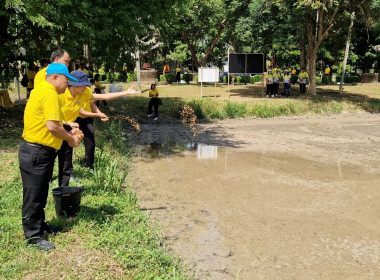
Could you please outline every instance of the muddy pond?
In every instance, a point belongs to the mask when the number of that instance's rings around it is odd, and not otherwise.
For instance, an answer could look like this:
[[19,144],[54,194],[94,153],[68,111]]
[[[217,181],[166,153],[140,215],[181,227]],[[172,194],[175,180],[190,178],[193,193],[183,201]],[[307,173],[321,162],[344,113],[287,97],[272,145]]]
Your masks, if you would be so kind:
[[129,140],[136,145],[130,179],[132,186],[138,197],[139,204],[162,229],[167,250],[180,256],[195,272],[196,279],[380,279],[380,115],[356,114],[352,115],[313,117],[283,118],[267,120],[231,120],[199,124],[197,137],[189,137],[186,130],[178,124],[150,123],[141,125],[142,131],[138,134],[130,133]]

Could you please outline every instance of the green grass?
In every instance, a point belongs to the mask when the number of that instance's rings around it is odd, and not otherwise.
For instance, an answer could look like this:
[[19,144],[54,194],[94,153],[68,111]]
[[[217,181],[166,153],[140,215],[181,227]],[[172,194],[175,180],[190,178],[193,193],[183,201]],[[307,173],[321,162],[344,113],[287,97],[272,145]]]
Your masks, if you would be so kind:
[[[103,138],[99,137],[99,145],[102,149],[97,148],[94,175],[81,164],[81,160],[84,156],[84,147],[75,149],[74,164],[75,174],[80,178],[85,189],[82,197],[81,210],[75,219],[56,218],[52,194],[49,195],[46,211],[47,222],[63,226],[64,232],[54,236],[50,236],[49,240],[56,245],[57,249],[50,252],[43,252],[25,245],[21,223],[22,186],[18,168],[17,149],[21,134],[14,132],[13,146],[9,141],[1,153],[2,165],[0,169],[0,257],[1,261],[0,272],[0,279],[58,279],[193,279],[192,274],[177,257],[166,253],[162,243],[162,237],[160,231],[152,223],[144,212],[139,208],[136,197],[129,183],[126,179],[129,169],[129,158],[118,151],[125,151],[126,147],[118,147],[119,142],[112,141],[123,136],[119,121],[113,121],[107,130],[108,136]],[[56,179],[52,187],[57,185]]]

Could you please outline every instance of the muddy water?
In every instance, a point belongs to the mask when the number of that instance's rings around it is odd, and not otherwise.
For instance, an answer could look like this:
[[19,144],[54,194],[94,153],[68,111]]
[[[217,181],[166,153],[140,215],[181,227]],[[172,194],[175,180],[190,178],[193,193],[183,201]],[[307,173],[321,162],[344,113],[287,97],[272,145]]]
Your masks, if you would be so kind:
[[[193,139],[181,125],[149,122],[141,126],[141,133],[128,133],[128,142],[143,146],[137,150],[130,178],[139,199],[139,203],[163,229],[166,248],[182,257],[194,269],[196,279],[380,279],[380,222],[378,218],[380,211],[380,115],[359,113],[334,116],[276,118],[272,119],[228,120],[197,124],[198,134]],[[216,146],[186,145],[189,138],[192,142],[205,143]],[[179,144],[170,143],[167,139],[172,139]]]
[[179,255],[195,268],[197,279],[379,279],[380,271],[380,222],[378,218],[380,211],[380,187],[379,162],[371,161],[357,165],[340,160],[321,162],[295,154],[245,151],[222,147],[198,144],[173,149],[160,145],[149,145],[139,148],[135,159],[133,175],[135,179],[134,186],[140,200],[139,204],[150,213],[151,217],[163,227],[166,247]]

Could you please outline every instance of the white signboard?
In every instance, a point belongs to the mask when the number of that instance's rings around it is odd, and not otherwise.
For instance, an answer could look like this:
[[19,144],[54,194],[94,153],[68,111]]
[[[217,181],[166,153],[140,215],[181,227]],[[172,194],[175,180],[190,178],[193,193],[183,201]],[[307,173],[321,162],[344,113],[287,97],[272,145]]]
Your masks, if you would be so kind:
[[202,67],[198,68],[198,82],[205,82],[212,83],[219,82],[219,68],[215,67]]

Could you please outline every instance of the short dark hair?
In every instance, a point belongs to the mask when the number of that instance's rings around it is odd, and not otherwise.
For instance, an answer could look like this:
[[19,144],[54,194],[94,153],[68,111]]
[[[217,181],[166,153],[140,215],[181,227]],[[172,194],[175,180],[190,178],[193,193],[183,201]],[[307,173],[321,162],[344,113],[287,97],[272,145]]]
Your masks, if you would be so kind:
[[151,84],[151,90],[153,90],[153,86],[156,87],[156,84]]
[[42,68],[43,67],[46,65],[50,64],[50,61],[48,59],[44,58],[40,60],[40,64]]
[[52,64],[54,62],[56,57],[62,58],[61,57],[66,53],[68,52],[63,49],[56,49],[58,50],[54,50],[51,55],[51,60]]

